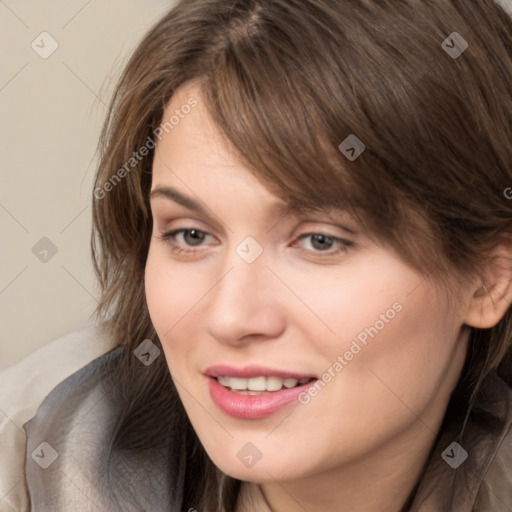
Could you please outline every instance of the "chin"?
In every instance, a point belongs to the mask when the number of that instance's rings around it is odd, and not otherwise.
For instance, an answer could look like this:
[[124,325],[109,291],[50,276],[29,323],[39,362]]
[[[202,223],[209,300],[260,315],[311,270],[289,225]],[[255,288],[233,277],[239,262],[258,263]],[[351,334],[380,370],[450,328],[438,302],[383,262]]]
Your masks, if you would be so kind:
[[[215,465],[223,472],[228,475],[239,480],[260,483],[295,480],[305,476],[301,461],[284,460],[283,458],[269,457],[262,455],[260,459],[253,458],[252,460],[244,453],[249,453],[250,449],[241,452],[240,458],[236,455],[232,458],[228,458],[223,454],[214,454],[210,457]],[[295,467],[302,467],[300,473],[289,469]]]

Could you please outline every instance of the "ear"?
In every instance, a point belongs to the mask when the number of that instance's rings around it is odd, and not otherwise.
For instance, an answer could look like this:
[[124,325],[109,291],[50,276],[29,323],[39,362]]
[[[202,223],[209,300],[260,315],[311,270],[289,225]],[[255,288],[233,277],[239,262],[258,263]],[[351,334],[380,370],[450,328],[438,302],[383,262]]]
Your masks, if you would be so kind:
[[512,304],[512,236],[505,235],[494,249],[474,291],[465,320],[466,325],[481,329],[493,327],[500,321]]

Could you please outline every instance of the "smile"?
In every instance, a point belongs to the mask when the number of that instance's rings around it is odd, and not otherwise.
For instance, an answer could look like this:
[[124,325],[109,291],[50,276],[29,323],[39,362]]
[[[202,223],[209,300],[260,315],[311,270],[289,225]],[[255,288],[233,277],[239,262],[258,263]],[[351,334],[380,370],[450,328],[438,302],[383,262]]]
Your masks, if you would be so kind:
[[254,420],[266,418],[281,411],[285,408],[298,404],[298,396],[318,380],[314,376],[276,370],[253,366],[240,369],[224,366],[217,366],[209,369],[205,374],[211,399],[217,408],[225,414],[237,419]]
[[216,378],[219,383],[227,389],[238,394],[252,395],[252,396],[264,394],[268,392],[274,392],[279,391],[284,388],[289,389],[305,384],[312,379],[307,377],[301,379],[291,378],[283,378],[275,376],[268,376],[270,377],[261,376],[250,378],[242,378],[222,376],[217,376]]

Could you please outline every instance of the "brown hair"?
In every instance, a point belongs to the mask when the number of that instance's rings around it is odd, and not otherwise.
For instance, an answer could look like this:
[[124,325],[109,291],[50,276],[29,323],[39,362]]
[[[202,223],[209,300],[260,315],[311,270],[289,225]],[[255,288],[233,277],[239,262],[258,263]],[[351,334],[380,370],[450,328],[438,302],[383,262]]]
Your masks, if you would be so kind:
[[[134,348],[147,337],[159,343],[149,317],[144,295],[144,270],[152,226],[149,201],[153,152],[128,169],[125,164],[154,134],[162,120],[163,111],[176,89],[190,80],[201,84],[202,98],[218,126],[243,163],[274,193],[296,207],[345,208],[359,217],[369,233],[426,275],[462,279],[478,274],[501,233],[512,233],[512,203],[502,192],[512,184],[512,20],[491,0],[432,0],[426,3],[418,0],[180,0],[148,34],[128,62],[114,94],[100,140],[100,160],[93,203],[93,258],[102,293],[98,311],[116,345],[126,346],[112,380],[127,400],[113,445],[134,450],[148,447],[147,432],[151,432],[151,443],[164,442],[170,424],[187,432],[186,452],[187,464],[183,506],[215,511],[221,500],[226,511],[233,511],[241,483],[220,473],[204,452],[189,423],[162,357],[146,369],[133,355]],[[471,329],[468,358],[460,382],[463,397],[474,394],[484,377],[495,368],[512,384],[511,353],[512,312],[511,308],[497,326],[485,330]],[[337,146],[353,133],[367,146],[360,157],[350,162]],[[469,44],[467,50],[456,59],[440,44],[455,31]],[[105,194],[105,184],[124,166],[126,172]]]

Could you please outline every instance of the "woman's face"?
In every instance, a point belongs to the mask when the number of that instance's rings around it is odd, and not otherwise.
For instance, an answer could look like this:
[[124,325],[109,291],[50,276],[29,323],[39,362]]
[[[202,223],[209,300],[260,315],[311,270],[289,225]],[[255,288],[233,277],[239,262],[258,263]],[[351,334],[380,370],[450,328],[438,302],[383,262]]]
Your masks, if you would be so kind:
[[[248,481],[292,480],[347,467],[359,459],[386,453],[386,447],[402,447],[419,435],[433,440],[450,394],[460,374],[466,350],[466,335],[461,332],[465,309],[449,303],[435,284],[408,266],[392,252],[364,236],[358,224],[343,211],[295,215],[232,156],[205,110],[199,89],[191,85],[178,91],[165,112],[165,121],[179,110],[179,120],[158,144],[154,161],[151,203],[154,225],[146,269],[146,293],[151,318],[162,344],[166,361],[192,425],[213,462],[229,475]],[[192,96],[199,102],[192,108],[183,108]]]

